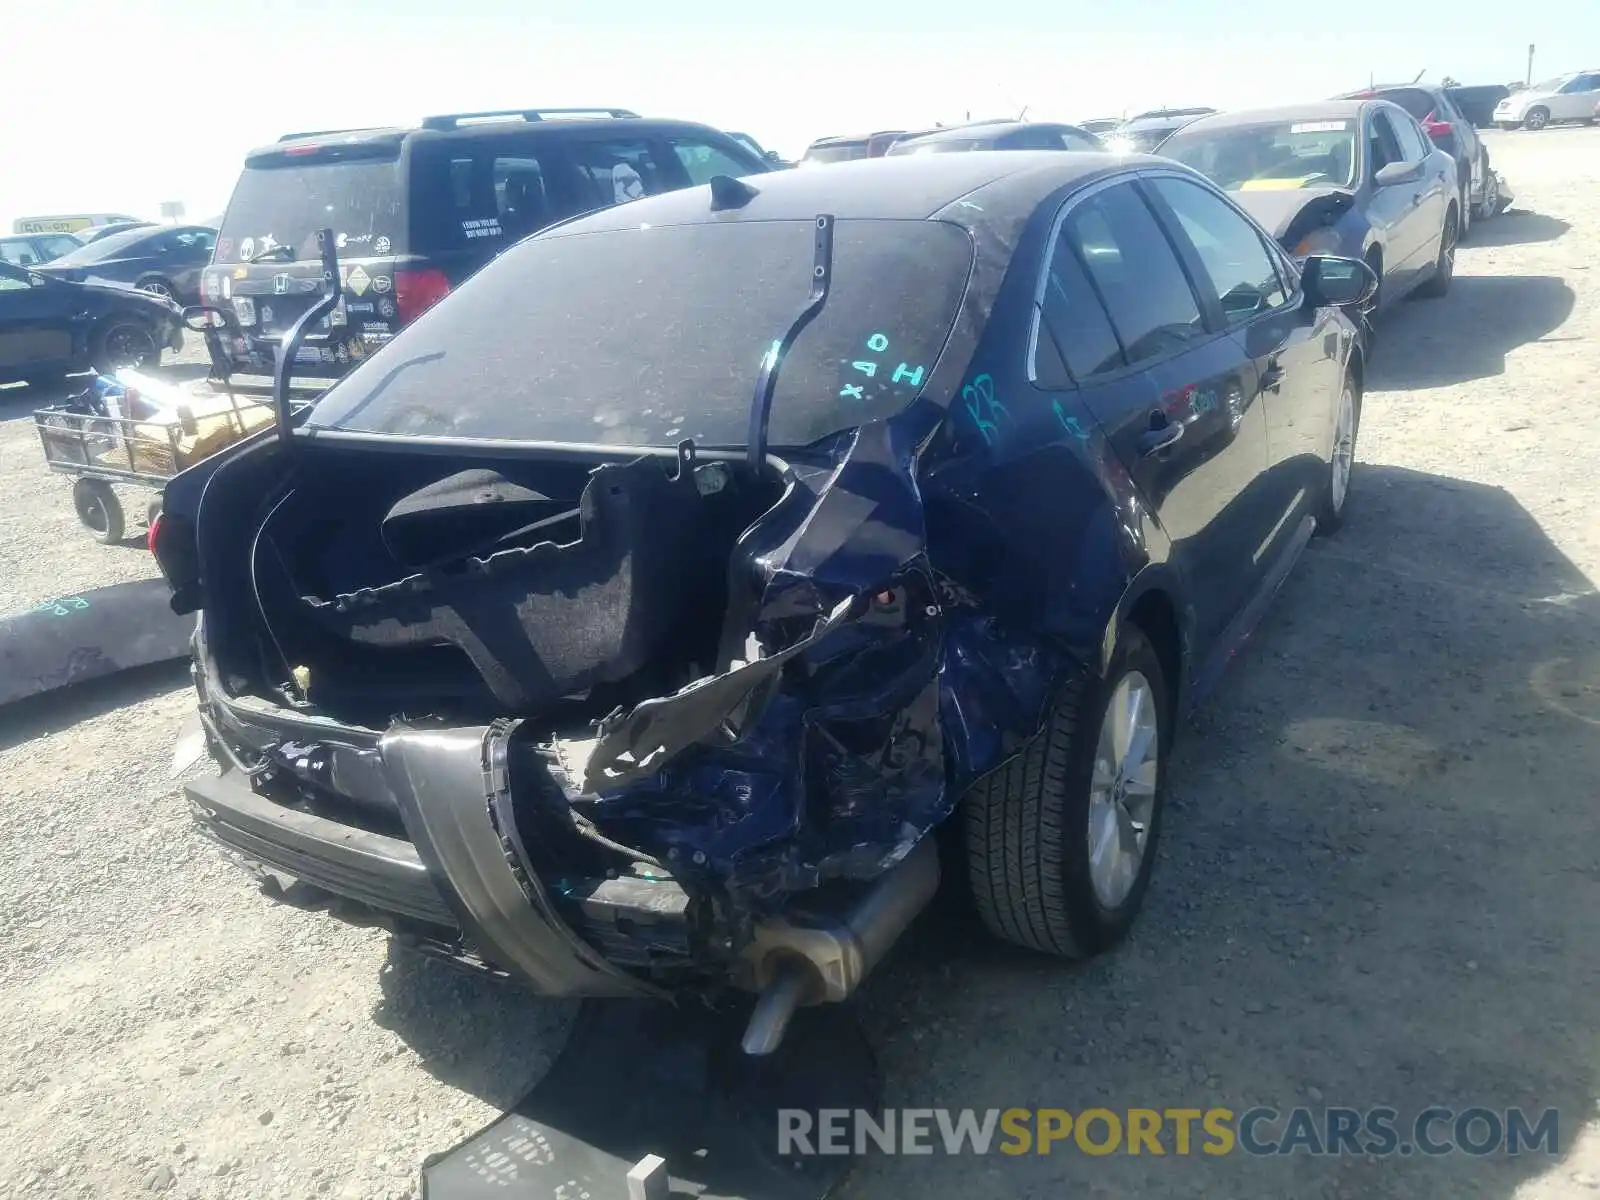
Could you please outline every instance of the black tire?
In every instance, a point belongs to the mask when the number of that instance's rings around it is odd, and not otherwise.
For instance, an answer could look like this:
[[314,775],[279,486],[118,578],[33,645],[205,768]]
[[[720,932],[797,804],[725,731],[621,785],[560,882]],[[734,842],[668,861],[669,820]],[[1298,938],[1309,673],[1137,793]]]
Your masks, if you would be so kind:
[[149,322],[123,315],[113,315],[102,320],[91,334],[90,345],[91,364],[97,373],[109,375],[124,366],[145,369],[159,366],[163,339]]
[[[1070,959],[1085,958],[1111,949],[1127,934],[1142,904],[1155,858],[1166,791],[1166,769],[1173,730],[1165,674],[1153,646],[1138,628],[1128,624],[1123,630],[1105,678],[1075,682],[1058,699],[1043,729],[1016,757],[974,785],[964,800],[964,826],[969,880],[979,917],[995,937],[1022,947]],[[1145,826],[1143,850],[1130,890],[1113,908],[1098,897],[1090,869],[1091,786],[1101,728],[1110,702],[1123,680],[1136,672],[1148,683],[1155,709],[1157,753],[1153,794]]]
[[73,484],[73,500],[79,519],[99,543],[110,545],[122,542],[125,536],[125,514],[120,501],[110,485],[102,479],[80,478]]
[[1458,229],[1458,214],[1453,205],[1446,218],[1435,270],[1417,290],[1416,294],[1422,298],[1436,299],[1444,297],[1449,291],[1453,278]]
[[[1355,451],[1358,439],[1363,397],[1360,385],[1353,374],[1346,374],[1340,399],[1341,407],[1335,414],[1328,469],[1315,515],[1315,533],[1320,536],[1333,535],[1343,526],[1348,508],[1350,490],[1354,482]],[[1335,462],[1342,452],[1347,466],[1343,490],[1339,489],[1335,480]],[[1340,426],[1346,394],[1351,402],[1351,417],[1347,440],[1343,437]]]
[[1526,113],[1522,124],[1524,128],[1530,131],[1538,131],[1546,128],[1549,123],[1550,115],[1549,110],[1543,106],[1535,106]]

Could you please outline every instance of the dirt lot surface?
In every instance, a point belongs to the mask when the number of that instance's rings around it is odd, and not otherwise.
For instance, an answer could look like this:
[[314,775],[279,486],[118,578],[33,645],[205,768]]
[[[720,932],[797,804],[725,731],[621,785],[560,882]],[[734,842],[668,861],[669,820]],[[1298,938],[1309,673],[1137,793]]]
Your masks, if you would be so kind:
[[[1339,538],[1315,545],[1181,747],[1155,887],[1130,943],[1108,959],[1077,969],[991,949],[966,923],[926,920],[866,990],[862,1003],[895,1107],[1346,1107],[1559,1108],[1560,1156],[1309,1158],[1087,1156],[1067,1146],[1048,1156],[868,1159],[845,1188],[850,1197],[1538,1197],[1600,1196],[1600,600],[1600,471],[1586,414],[1600,359],[1600,129],[1489,136],[1518,193],[1518,211],[1476,229],[1446,300],[1406,303],[1387,325],[1366,401],[1351,520]],[[0,1193],[31,1196],[408,1197],[423,1154],[445,1148],[522,1094],[559,1047],[572,1011],[389,953],[384,936],[270,904],[194,833],[166,769],[173,734],[190,701],[180,672],[0,719],[4,836],[0,841]],[[0,612],[149,571],[142,549],[94,546],[76,524],[63,483],[43,470],[22,393],[0,391]]]

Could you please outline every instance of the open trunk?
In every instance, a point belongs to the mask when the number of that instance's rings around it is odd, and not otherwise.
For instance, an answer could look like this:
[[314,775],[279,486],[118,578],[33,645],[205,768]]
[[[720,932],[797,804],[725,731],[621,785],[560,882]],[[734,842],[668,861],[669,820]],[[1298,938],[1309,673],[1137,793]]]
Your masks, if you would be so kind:
[[257,619],[212,639],[214,652],[259,695],[375,729],[401,716],[448,722],[523,717],[551,727],[584,725],[617,708],[676,689],[715,668],[728,601],[729,561],[735,540],[782,492],[775,470],[757,477],[739,463],[697,461],[688,447],[679,458],[641,457],[629,462],[454,460],[430,454],[317,452],[301,456],[252,524],[243,563]]

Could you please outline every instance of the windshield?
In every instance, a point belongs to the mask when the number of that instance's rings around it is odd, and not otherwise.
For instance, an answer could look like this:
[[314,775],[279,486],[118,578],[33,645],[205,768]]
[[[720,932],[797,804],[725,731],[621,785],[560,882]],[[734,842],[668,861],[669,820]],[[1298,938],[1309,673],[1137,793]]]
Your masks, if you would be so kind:
[[[313,426],[384,434],[660,447],[692,438],[703,447],[743,447],[760,365],[809,300],[814,256],[814,222],[783,219],[537,235],[508,250],[326,394],[310,418]],[[772,405],[769,440],[774,447],[803,445],[836,431],[895,414],[918,395],[948,338],[968,282],[974,250],[966,231],[952,224],[923,220],[840,220],[836,226],[831,293],[822,313],[803,331],[781,366]]]
[[[341,248],[354,258],[363,256],[362,246],[384,242],[387,249],[365,253],[393,254],[404,253],[399,169],[396,159],[308,159],[280,156],[246,167],[237,183],[220,232],[213,261],[218,264],[241,262],[281,246],[290,246],[294,262],[320,259],[315,233],[327,226],[341,236]],[[280,261],[292,260],[287,252]]]
[[1553,93],[1557,92],[1575,77],[1572,75],[1557,77],[1535,84],[1527,90],[1532,92],[1545,93]]
[[139,227],[103,236],[86,245],[79,245],[55,261],[59,265],[70,266],[85,265],[102,262],[132,253],[149,252],[142,244],[152,238],[152,230],[147,227]]
[[1356,165],[1354,119],[1329,119],[1179,131],[1162,149],[1162,154],[1200,171],[1225,191],[1290,190],[1309,187],[1352,187]]

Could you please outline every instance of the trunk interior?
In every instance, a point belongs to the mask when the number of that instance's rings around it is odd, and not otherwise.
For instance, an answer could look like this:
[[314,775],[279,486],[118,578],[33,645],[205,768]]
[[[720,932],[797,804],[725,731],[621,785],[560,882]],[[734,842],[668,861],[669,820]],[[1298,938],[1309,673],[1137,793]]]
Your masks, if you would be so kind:
[[730,595],[730,556],[741,533],[780,498],[784,483],[775,463],[758,477],[742,460],[700,460],[689,446],[672,455],[473,459],[389,447],[305,446],[288,465],[273,451],[208,493],[209,525],[231,543],[201,549],[214,566],[208,587],[247,590],[213,609],[239,615],[219,627],[208,616],[208,639],[230,687],[353,724],[381,729],[398,717],[474,721],[513,716],[536,718],[547,728],[571,728],[642,700],[670,692],[717,667]]

